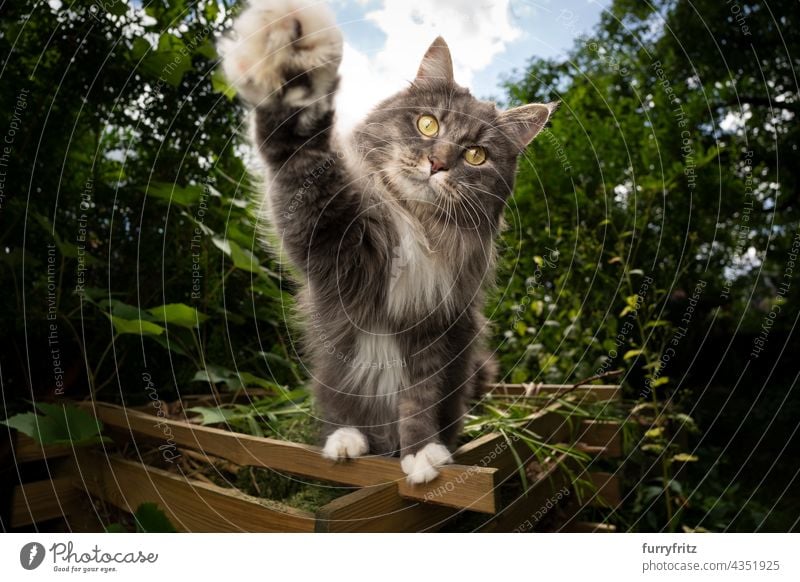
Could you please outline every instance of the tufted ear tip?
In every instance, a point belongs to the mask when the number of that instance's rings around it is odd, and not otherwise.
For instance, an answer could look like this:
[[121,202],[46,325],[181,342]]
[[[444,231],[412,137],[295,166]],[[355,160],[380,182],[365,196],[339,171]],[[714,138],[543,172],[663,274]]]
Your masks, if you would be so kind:
[[552,115],[560,105],[560,99],[546,104],[538,103],[528,104],[503,112],[499,119],[499,125],[521,152],[542,130]]
[[422,81],[428,81],[450,83],[454,82],[452,57],[448,46],[442,36],[437,36],[427,50],[420,64],[415,81],[415,83]]

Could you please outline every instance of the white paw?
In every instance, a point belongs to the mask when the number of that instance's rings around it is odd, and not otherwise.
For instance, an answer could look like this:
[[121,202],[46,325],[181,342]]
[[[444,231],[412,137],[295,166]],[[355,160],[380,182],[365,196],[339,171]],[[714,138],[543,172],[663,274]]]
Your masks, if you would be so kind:
[[323,458],[336,461],[348,458],[355,458],[363,455],[368,452],[368,442],[364,434],[356,428],[348,427],[338,429],[328,436],[324,447],[322,453]]
[[[327,5],[309,0],[250,0],[247,8],[236,18],[231,35],[220,40],[219,51],[222,56],[224,73],[231,84],[245,100],[255,105],[269,99],[280,97],[293,106],[304,107],[333,91],[342,54],[342,34],[336,25],[333,13]],[[296,85],[281,92],[282,87],[294,79],[299,80]],[[310,85],[299,81],[305,72],[304,81],[310,80]]]
[[429,443],[422,449],[415,454],[406,455],[401,461],[401,466],[407,477],[407,481],[411,484],[418,484],[430,482],[438,476],[439,472],[437,468],[452,462],[452,458],[447,448],[439,443]]

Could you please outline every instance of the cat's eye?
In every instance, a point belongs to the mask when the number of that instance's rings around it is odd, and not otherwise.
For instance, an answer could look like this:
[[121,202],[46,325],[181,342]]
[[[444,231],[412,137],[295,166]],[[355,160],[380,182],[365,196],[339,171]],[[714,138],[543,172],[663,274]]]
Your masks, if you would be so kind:
[[480,146],[471,146],[466,148],[464,152],[464,157],[465,161],[471,165],[477,166],[483,164],[486,160],[486,153],[484,148]]
[[439,128],[438,120],[434,116],[425,114],[419,117],[417,121],[417,127],[421,134],[427,137],[432,137],[438,134]]

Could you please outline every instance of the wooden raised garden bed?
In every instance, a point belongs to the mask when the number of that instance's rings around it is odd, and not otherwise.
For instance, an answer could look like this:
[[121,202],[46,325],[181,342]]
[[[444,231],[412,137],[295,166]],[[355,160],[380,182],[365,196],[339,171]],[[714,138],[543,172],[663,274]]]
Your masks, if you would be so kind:
[[[445,530],[456,520],[471,516],[467,529],[490,531],[527,531],[541,529],[542,513],[549,513],[550,529],[577,531],[609,531],[608,527],[579,521],[578,512],[587,504],[613,508],[621,500],[617,475],[604,471],[584,470],[567,455],[553,455],[543,465],[526,445],[492,432],[461,446],[454,454],[455,464],[442,468],[439,478],[423,486],[408,485],[398,459],[370,456],[336,464],[321,458],[318,447],[270,438],[263,438],[157,416],[140,410],[97,402],[85,404],[103,423],[114,444],[88,450],[46,449],[23,437],[17,438],[15,460],[17,466],[55,458],[61,459],[57,473],[48,470],[48,478],[18,485],[14,490],[11,529],[63,517],[71,530],[83,529],[74,514],[92,512],[100,503],[132,514],[141,503],[156,502],[178,530],[201,532],[392,532]],[[622,454],[622,430],[618,423],[582,419],[572,423],[556,397],[568,391],[582,400],[616,401],[620,398],[619,386],[496,385],[490,390],[498,402],[511,398],[528,398],[534,393],[552,395],[552,402],[529,419],[528,427],[550,443],[565,443],[596,458],[612,459]],[[208,478],[150,462],[157,447],[186,454],[201,464],[260,468],[333,487],[341,495],[318,507],[304,509],[250,495],[212,482]],[[594,485],[581,500],[574,493],[572,478],[576,476]],[[520,486],[520,464],[528,468],[529,486],[525,492]],[[557,528],[551,525],[556,514],[561,518]]]

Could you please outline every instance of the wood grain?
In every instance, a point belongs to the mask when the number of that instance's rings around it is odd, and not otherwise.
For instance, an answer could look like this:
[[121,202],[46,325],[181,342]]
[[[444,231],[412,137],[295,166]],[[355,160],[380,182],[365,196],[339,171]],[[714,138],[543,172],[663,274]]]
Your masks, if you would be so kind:
[[129,513],[134,513],[140,504],[147,502],[155,503],[165,512],[177,530],[191,532],[313,532],[315,519],[313,514],[273,502],[268,502],[251,497],[236,491],[193,480],[142,464],[126,460],[112,455],[106,456],[97,453],[83,452],[78,457],[74,482],[75,486]]
[[394,483],[372,487],[367,487],[333,501],[319,510],[316,515],[318,532],[408,532],[435,531],[458,511],[454,509],[401,498]]
[[393,483],[397,486],[400,496],[444,506],[469,509],[485,513],[494,513],[496,506],[495,494],[497,469],[486,467],[451,465],[441,468],[439,477],[426,485],[409,485],[397,459],[376,456],[360,458],[338,463],[322,459],[319,447],[259,437],[157,417],[110,404],[95,403],[91,409],[100,420],[110,427],[125,432],[132,441],[139,435],[190,448],[228,460],[239,465],[271,468],[280,471],[355,486],[373,486]]
[[14,453],[14,457],[17,464],[41,460],[46,458],[50,459],[68,456],[72,454],[72,448],[68,446],[58,445],[42,445],[30,437],[22,434],[18,434]]
[[81,493],[73,487],[71,478],[67,476],[51,479],[26,483],[15,487],[12,499],[11,528],[16,528],[57,518],[67,517],[77,506],[81,497]]

